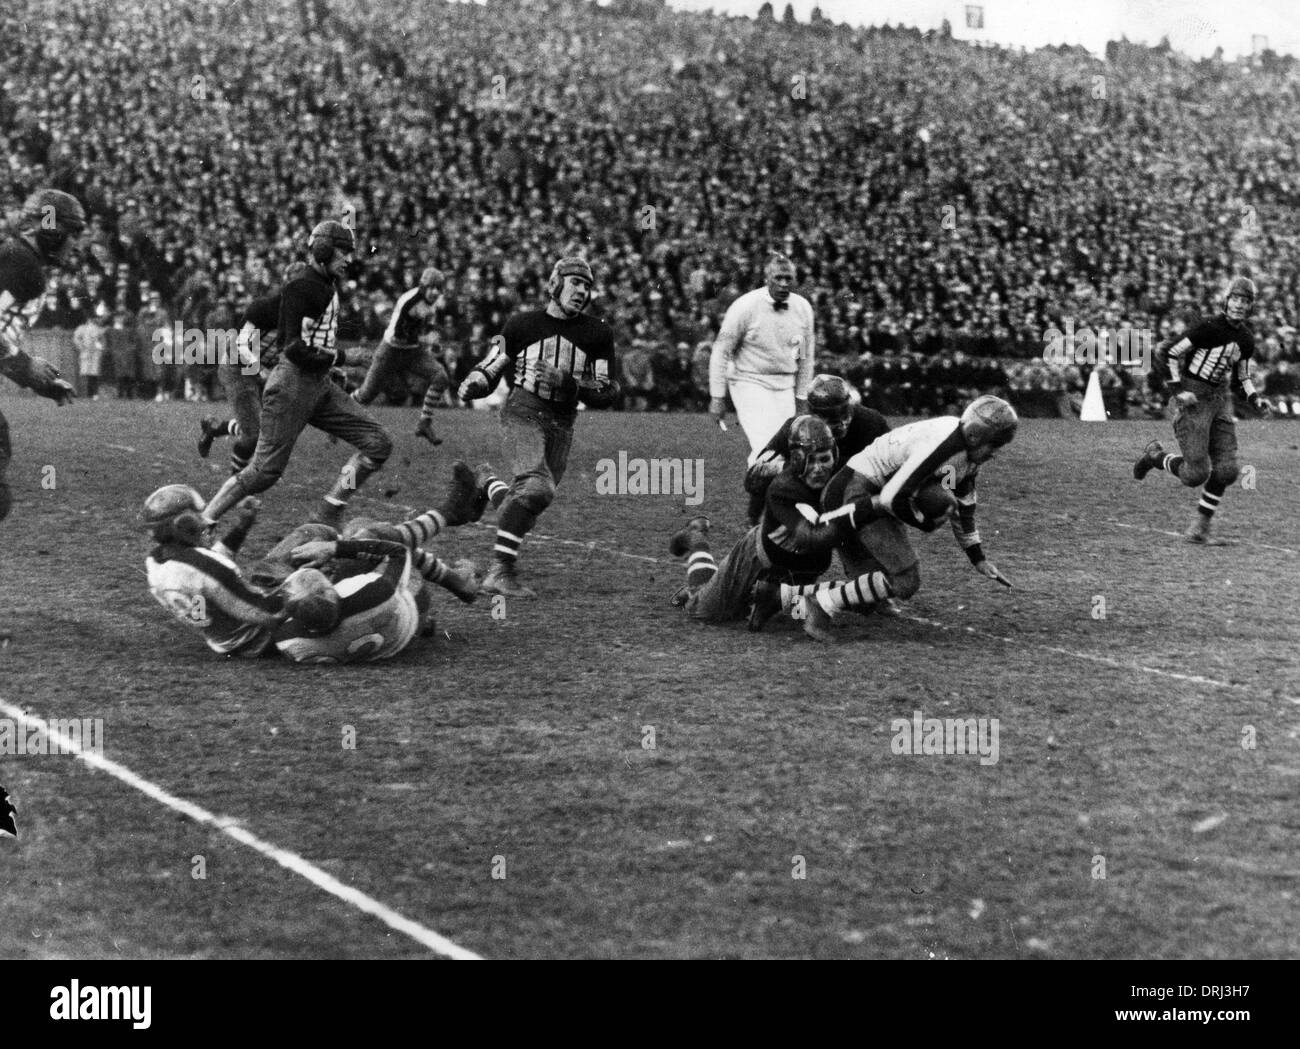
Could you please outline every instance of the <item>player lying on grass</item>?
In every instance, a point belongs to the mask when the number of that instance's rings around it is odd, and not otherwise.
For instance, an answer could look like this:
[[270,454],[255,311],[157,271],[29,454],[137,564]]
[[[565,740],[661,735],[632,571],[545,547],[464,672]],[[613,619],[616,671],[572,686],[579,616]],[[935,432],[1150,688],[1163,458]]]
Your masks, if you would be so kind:
[[920,587],[919,563],[906,528],[933,531],[950,518],[955,537],[978,572],[1008,587],[1010,583],[986,557],[975,525],[976,479],[980,467],[1014,438],[1019,420],[1009,403],[987,394],[974,400],[959,418],[945,417],[908,424],[887,433],[848,462],[824,489],[821,515],[808,504],[799,508],[809,524],[820,527],[837,521],[843,530],[840,551],[849,581],[756,586],[754,619],[760,623],[779,610],[789,610],[797,598],[807,598],[805,631],[820,640],[828,640],[830,621],[842,610],[867,608],[890,597],[911,598]]
[[708,540],[709,523],[707,517],[696,517],[670,538],[670,553],[687,559],[686,585],[675,594],[673,604],[684,607],[690,617],[718,623],[746,617],[755,587],[761,580],[774,589],[784,585],[799,587],[815,582],[830,566],[832,553],[840,540],[839,526],[834,522],[820,524],[807,522],[798,507],[816,504],[836,465],[835,441],[825,421],[811,416],[798,416],[790,427],[788,456],[782,470],[770,481],[760,522],[740,539],[719,565],[714,561]]
[[1188,542],[1207,544],[1212,520],[1226,491],[1239,475],[1234,409],[1229,387],[1238,388],[1258,415],[1267,418],[1272,412],[1271,404],[1256,391],[1250,378],[1250,362],[1255,350],[1254,335],[1246,322],[1256,297],[1256,287],[1250,279],[1238,276],[1228,284],[1221,315],[1197,325],[1164,353],[1169,371],[1168,387],[1176,413],[1172,424],[1182,455],[1168,454],[1159,441],[1151,441],[1133,467],[1133,477],[1141,481],[1153,468],[1169,472],[1189,488],[1203,485],[1196,519],[1184,535]]
[[[147,498],[142,515],[157,543],[146,562],[150,588],[156,599],[186,624],[202,631],[211,649],[226,655],[258,656],[273,645],[296,661],[349,662],[388,658],[409,644],[429,606],[421,580],[439,583],[469,603],[478,593],[471,566],[452,568],[418,547],[439,531],[480,517],[486,500],[469,467],[457,461],[448,495],[440,507],[396,526],[374,526],[345,540],[323,524],[303,526],[279,544],[246,581],[234,559],[256,516],[255,500],[241,504],[238,521],[221,542],[213,544],[199,493],[185,485],[167,485]],[[308,565],[333,560],[334,580],[313,567],[292,571],[286,562],[297,560]]]

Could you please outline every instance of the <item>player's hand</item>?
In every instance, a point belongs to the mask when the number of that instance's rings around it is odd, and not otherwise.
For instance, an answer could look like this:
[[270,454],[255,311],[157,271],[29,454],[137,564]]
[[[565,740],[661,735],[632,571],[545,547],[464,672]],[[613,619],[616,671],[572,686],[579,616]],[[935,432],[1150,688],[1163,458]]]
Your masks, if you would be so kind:
[[458,389],[458,396],[463,400],[474,400],[484,397],[490,392],[489,381],[481,372],[473,371],[465,378]]
[[1180,410],[1187,410],[1195,407],[1198,403],[1198,399],[1194,393],[1190,391],[1182,391],[1174,395],[1173,400]]
[[28,362],[28,382],[31,388],[38,391],[50,390],[59,378],[60,374],[59,370],[48,361],[38,356],[32,356]]
[[1273,413],[1273,408],[1271,403],[1259,393],[1252,395],[1248,402],[1259,418],[1269,418]]
[[987,560],[983,560],[974,565],[976,571],[1008,588],[1012,587],[1011,583],[997,568],[994,564]]
[[290,552],[290,562],[297,567],[311,566],[318,567],[324,564],[333,558],[337,549],[337,543],[333,541],[316,540],[307,542],[296,547]]
[[709,413],[714,419],[721,429],[725,430],[726,402],[726,398],[711,398],[709,405]]
[[814,525],[821,523],[821,519],[816,509],[808,504],[800,502],[796,504],[795,508],[805,521]]
[[76,397],[76,391],[70,383],[60,378],[56,378],[46,389],[46,395],[60,406],[71,403]]

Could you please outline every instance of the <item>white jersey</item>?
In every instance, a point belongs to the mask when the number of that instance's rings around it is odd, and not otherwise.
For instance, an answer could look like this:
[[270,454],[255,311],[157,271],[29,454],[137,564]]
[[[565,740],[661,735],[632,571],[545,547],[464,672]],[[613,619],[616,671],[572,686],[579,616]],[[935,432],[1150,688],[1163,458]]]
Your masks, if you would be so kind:
[[158,547],[145,560],[150,593],[183,624],[201,631],[209,647],[222,654],[259,655],[269,642],[274,625],[279,621],[284,599],[255,590],[244,580],[233,560],[212,548]]
[[344,578],[334,585],[340,599],[340,622],[328,635],[313,637],[303,633],[291,618],[277,634],[276,646],[283,655],[296,662],[334,664],[372,661],[390,658],[403,650],[416,635],[420,618],[411,586],[411,560],[408,552],[400,574],[395,578],[393,572],[375,571]]

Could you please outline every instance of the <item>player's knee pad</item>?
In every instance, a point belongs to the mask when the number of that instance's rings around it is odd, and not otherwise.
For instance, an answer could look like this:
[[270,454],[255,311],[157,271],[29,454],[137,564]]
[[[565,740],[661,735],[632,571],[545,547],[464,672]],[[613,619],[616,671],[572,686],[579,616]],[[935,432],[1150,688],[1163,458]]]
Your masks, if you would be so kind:
[[1210,476],[1210,481],[1225,489],[1236,481],[1240,474],[1240,467],[1237,461],[1233,459],[1228,461],[1215,463],[1212,468]]
[[1209,479],[1211,472],[1211,466],[1208,460],[1191,460],[1185,459],[1179,473],[1179,478],[1186,487],[1198,487],[1202,485]]
[[894,596],[904,600],[909,599],[916,594],[920,587],[921,578],[919,569],[919,565],[915,564],[889,577]]
[[554,499],[556,489],[552,480],[548,476],[534,474],[526,477],[517,492],[515,497],[519,505],[534,515],[538,515],[544,511]]

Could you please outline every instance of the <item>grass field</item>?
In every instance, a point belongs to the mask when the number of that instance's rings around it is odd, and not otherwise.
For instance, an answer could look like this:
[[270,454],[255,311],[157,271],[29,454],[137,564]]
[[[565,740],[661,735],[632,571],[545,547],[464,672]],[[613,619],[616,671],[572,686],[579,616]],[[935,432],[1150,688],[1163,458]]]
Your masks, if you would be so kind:
[[[102,402],[63,408],[8,395],[0,403],[13,428],[15,508],[0,534],[0,696],[42,717],[104,719],[104,757],[305,861],[417,924],[485,957],[1295,957],[1300,943],[1300,807],[1300,539],[1300,426],[1241,423],[1242,462],[1255,468],[1255,490],[1230,490],[1217,527],[1234,545],[1199,549],[1178,541],[1196,497],[1161,473],[1133,482],[1131,457],[1168,424],[1032,421],[982,478],[980,522],[987,552],[1017,586],[1008,592],[974,573],[947,531],[917,538],[924,579],[907,621],[852,617],[838,644],[818,647],[787,620],[760,634],[690,622],[667,601],[683,575],[664,550],[667,533],[700,508],[712,516],[719,555],[743,532],[742,435],[717,433],[702,416],[587,414],[580,418],[569,472],[521,562],[541,599],[492,608],[441,602],[439,636],[382,665],[332,668],[224,661],[163,612],[144,587],[145,542],[132,517],[156,485],[185,480],[210,495],[226,472],[221,444],[205,464],[191,444],[200,406]],[[0,756],[0,779],[18,806],[20,837],[0,839],[0,957],[429,957],[430,948],[255,851],[70,756]],[[382,410],[399,450],[357,507],[395,519],[433,502],[449,461],[497,456],[496,420],[485,413],[441,413],[446,444],[434,453],[411,436],[415,411]],[[596,461],[619,454],[705,459],[704,505],[688,508],[680,496],[597,496]],[[255,556],[307,512],[346,455],[309,432],[246,548]],[[925,717],[998,718],[999,757],[894,755],[892,720]],[[435,544],[443,554],[488,558],[493,516]]]

